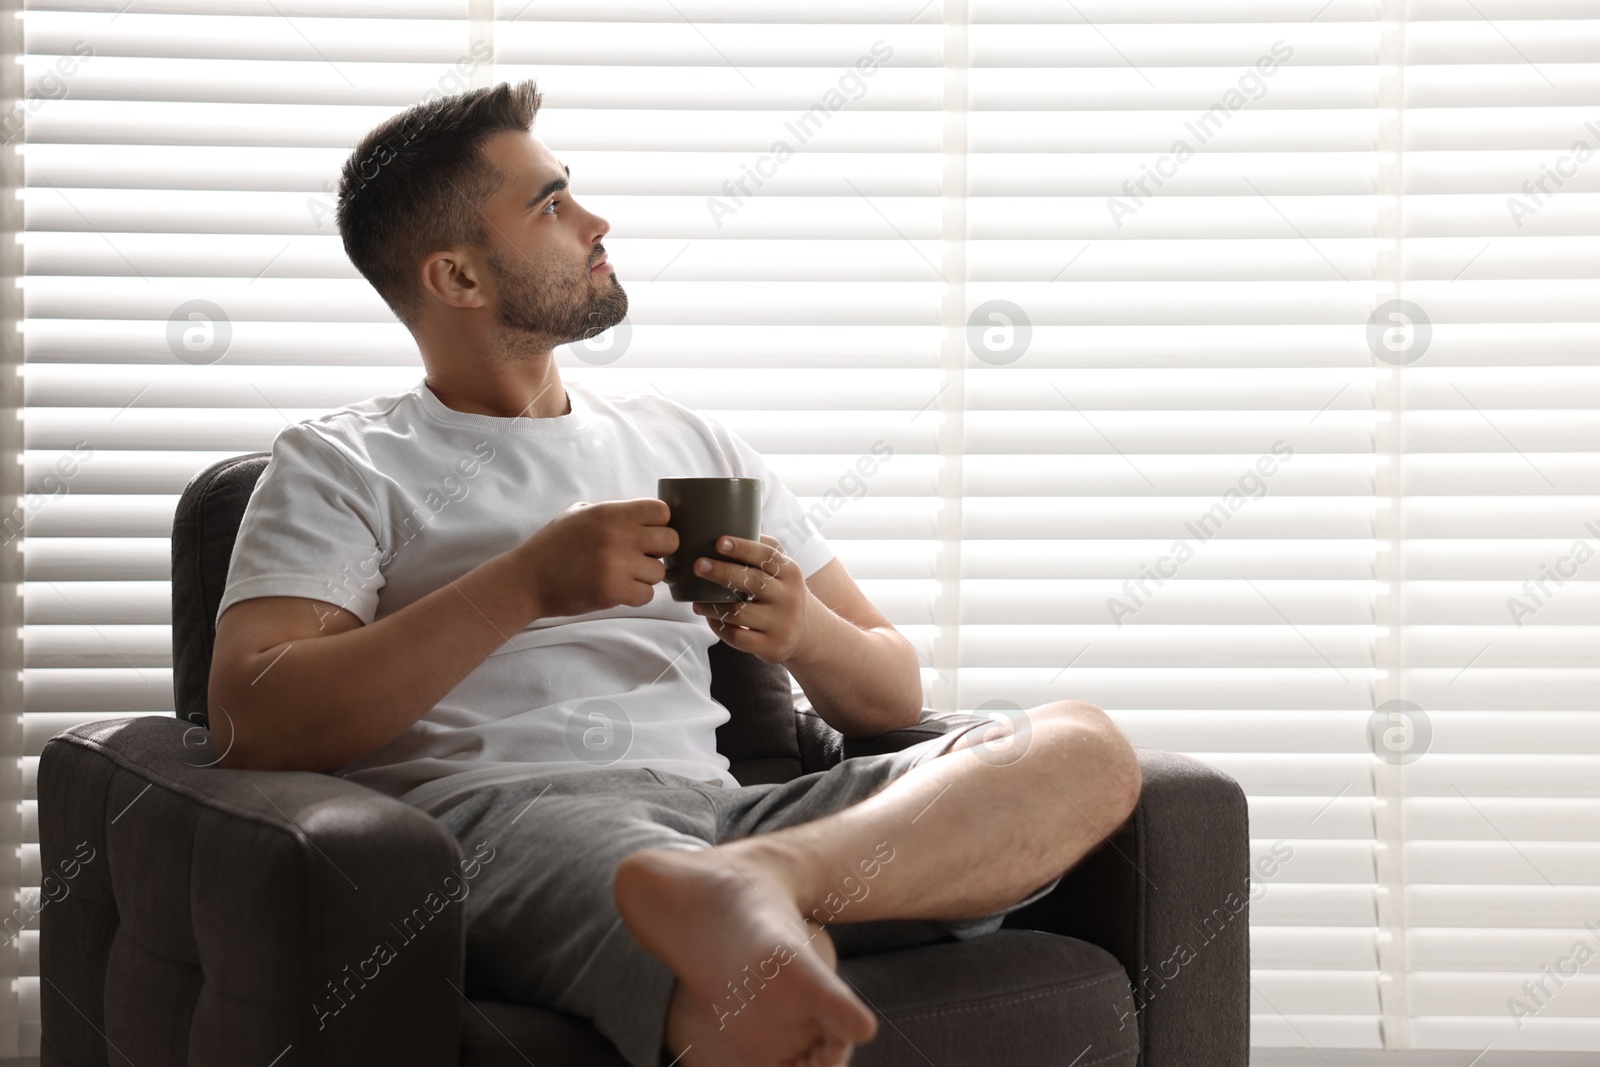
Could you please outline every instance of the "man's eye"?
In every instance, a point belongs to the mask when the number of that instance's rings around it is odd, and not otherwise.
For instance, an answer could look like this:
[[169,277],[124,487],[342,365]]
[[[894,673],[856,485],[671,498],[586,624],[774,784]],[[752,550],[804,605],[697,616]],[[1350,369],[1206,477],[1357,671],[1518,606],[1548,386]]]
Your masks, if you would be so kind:
[[562,202],[558,199],[552,199],[547,205],[546,211],[548,211],[554,208],[556,204]]

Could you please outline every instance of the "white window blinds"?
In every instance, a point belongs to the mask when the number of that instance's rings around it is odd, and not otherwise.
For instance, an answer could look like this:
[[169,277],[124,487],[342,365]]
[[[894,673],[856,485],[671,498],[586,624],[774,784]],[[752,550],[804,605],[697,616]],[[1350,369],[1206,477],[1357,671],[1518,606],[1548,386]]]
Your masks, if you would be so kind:
[[[535,131],[571,169],[575,193],[613,224],[606,243],[631,302],[627,321],[598,342],[561,350],[562,373],[612,391],[658,390],[724,420],[770,459],[870,596],[921,650],[930,707],[1004,709],[1073,695],[1104,705],[1138,742],[1195,754],[1235,774],[1249,793],[1257,879],[1252,910],[1257,1045],[1600,1048],[1598,988],[1572,977],[1515,1020],[1505,1003],[1600,921],[1596,562],[1546,586],[1532,614],[1513,619],[1506,600],[1600,536],[1596,348],[1600,159],[1577,161],[1576,140],[1599,149],[1600,21],[1581,0],[1248,0],[734,2],[442,0],[29,0],[23,79],[40,104],[25,115],[25,432],[23,819],[19,906],[39,897],[32,773],[45,737],[89,718],[171,713],[168,534],[177,493],[213,459],[266,447],[283,424],[416,381],[422,370],[410,337],[346,260],[331,218],[336,168],[366,129],[429,93],[533,76],[546,97]],[[37,1052],[36,933],[18,937],[16,1050]],[[1369,729],[1378,707],[1423,709]]]
[[1374,301],[1381,236],[1373,184],[1378,161],[1379,29],[1369,15],[1287,3],[1205,5],[1203,20],[1165,4],[973,4],[969,35],[968,304],[1011,308],[1032,327],[1027,349],[977,360],[967,372],[961,651],[963,694],[1004,696],[1024,706],[1071,692],[1107,707],[1137,742],[1197,754],[1234,774],[1249,794],[1259,884],[1252,904],[1255,1043],[1369,1048],[1381,1044],[1371,760],[1361,738],[1375,682],[1376,372],[1360,326]]
[[1600,6],[1592,2],[1414,1],[1405,27],[1404,122],[1396,296],[1415,303],[1432,322],[1431,345],[1403,374],[1404,387],[1388,409],[1398,423],[1397,479],[1407,697],[1430,715],[1434,741],[1426,756],[1404,766],[1404,914],[1411,1036],[1418,1047],[1600,1049],[1600,981],[1586,960],[1600,954],[1600,564],[1600,129]]

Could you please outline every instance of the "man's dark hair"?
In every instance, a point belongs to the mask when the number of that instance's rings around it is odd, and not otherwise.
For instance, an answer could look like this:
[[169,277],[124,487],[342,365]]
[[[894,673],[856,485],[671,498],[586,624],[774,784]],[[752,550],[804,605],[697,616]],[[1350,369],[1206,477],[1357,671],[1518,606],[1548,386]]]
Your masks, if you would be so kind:
[[507,176],[484,159],[481,146],[495,133],[531,129],[542,99],[532,80],[514,84],[502,83],[420,103],[389,118],[366,135],[343,164],[339,185],[336,217],[346,254],[403,323],[414,326],[423,295],[417,272],[422,260],[432,252],[463,245],[488,247],[488,230],[477,206],[498,190]]

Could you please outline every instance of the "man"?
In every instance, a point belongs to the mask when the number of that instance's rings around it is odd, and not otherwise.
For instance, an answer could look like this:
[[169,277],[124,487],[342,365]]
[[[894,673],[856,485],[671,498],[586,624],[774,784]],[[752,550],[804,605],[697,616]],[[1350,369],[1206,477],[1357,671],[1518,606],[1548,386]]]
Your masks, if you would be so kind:
[[[558,1008],[588,1018],[637,1067],[677,1060],[688,1067],[840,1065],[876,1033],[876,1018],[835,971],[838,948],[982,936],[1006,913],[1041,896],[1132,812],[1141,782],[1132,748],[1101,711],[1083,702],[1055,701],[1029,710],[1019,724],[982,722],[887,755],[854,759],[785,784],[740,787],[714,743],[728,712],[709,696],[708,648],[718,640],[789,669],[823,719],[848,737],[869,737],[918,722],[923,699],[916,652],[866,598],[760,455],[720,423],[659,395],[608,396],[560,378],[552,350],[621,322],[628,300],[600,242],[610,227],[573,197],[568,171],[531,132],[540,97],[528,82],[472,91],[414,107],[372,130],[343,166],[338,219],[347,254],[416,339],[427,374],[415,387],[284,428],[243,518],[220,611],[209,697],[224,767],[333,772],[412,803],[493,855],[465,904],[471,993]],[[734,540],[706,576],[754,596],[734,607],[671,600],[661,560],[678,546],[654,487],[659,476],[762,477],[762,528],[805,531],[804,543]]]

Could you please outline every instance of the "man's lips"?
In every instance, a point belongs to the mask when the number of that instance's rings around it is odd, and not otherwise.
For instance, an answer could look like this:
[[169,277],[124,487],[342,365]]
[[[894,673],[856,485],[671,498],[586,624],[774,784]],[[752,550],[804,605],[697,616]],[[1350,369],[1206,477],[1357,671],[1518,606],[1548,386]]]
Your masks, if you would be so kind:
[[608,272],[612,270],[611,266],[609,265],[607,256],[603,255],[600,259],[591,269],[591,273],[598,272]]

